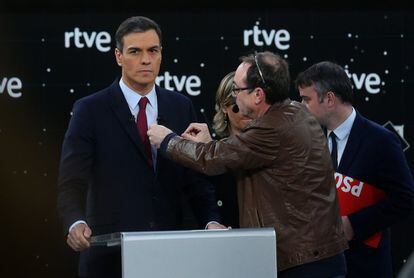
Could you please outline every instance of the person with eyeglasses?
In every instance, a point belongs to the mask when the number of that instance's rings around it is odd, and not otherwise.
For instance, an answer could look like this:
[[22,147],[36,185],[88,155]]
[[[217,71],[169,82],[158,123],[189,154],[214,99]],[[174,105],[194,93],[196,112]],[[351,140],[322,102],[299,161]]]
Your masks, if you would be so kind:
[[[241,131],[251,120],[250,118],[244,116],[240,113],[234,97],[232,95],[234,73],[234,70],[223,77],[216,92],[215,99],[215,113],[213,120],[212,128],[216,134],[217,138],[226,138],[232,135],[239,134]],[[224,173],[224,174],[210,177],[212,184],[215,185],[217,200],[221,202],[219,208],[222,218],[222,224],[234,228],[239,228],[237,192],[236,181],[233,173]]]
[[[303,103],[327,131],[327,137],[333,159],[334,168],[343,178],[339,180],[338,193],[345,232],[350,248],[345,253],[348,271],[347,277],[394,277],[392,267],[390,227],[411,215],[414,209],[414,180],[397,136],[384,127],[364,117],[353,106],[353,96],[352,83],[344,69],[339,65],[329,61],[324,61],[315,64],[299,74],[295,82]],[[353,188],[347,191],[347,185],[340,182],[346,178]]]
[[160,153],[172,160],[209,175],[216,175],[231,171],[237,172],[238,196],[240,203],[240,227],[272,227],[276,230],[277,266],[279,278],[294,277],[345,277],[346,265],[343,252],[348,248],[339,212],[333,169],[325,136],[318,122],[301,103],[289,99],[290,76],[287,62],[277,54],[268,51],[241,57],[241,62],[235,73],[232,91],[241,114],[253,120],[238,134],[231,135],[226,139],[212,140],[206,124],[192,123],[180,137],[162,125],[152,125],[148,132],[151,143],[160,149]]

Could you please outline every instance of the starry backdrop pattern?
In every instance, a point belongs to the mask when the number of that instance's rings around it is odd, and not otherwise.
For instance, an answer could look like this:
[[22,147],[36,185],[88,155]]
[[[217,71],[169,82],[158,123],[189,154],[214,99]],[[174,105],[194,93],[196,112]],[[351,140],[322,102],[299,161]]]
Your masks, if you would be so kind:
[[[29,14],[0,14],[0,119],[0,210],[3,262],[7,266],[0,269],[0,277],[74,277],[76,272],[76,256],[66,247],[56,210],[56,186],[61,145],[71,114],[72,105],[76,100],[106,87],[121,74],[114,57],[114,34],[119,24],[131,14],[122,13],[90,14],[52,14],[40,16]],[[354,85],[356,109],[367,117],[399,134],[411,170],[414,165],[414,111],[411,107],[414,102],[413,70],[414,64],[414,13],[409,11],[391,12],[280,12],[276,10],[252,11],[246,12],[154,12],[144,14],[159,23],[163,32],[163,60],[158,82],[163,87],[179,90],[193,101],[200,121],[210,124],[214,113],[214,95],[221,78],[238,66],[240,56],[255,51],[271,50],[288,60],[293,81],[297,74],[316,62],[331,60],[341,65],[347,70]],[[396,274],[414,248],[414,242],[410,236],[414,231],[413,218],[393,227],[393,263]],[[292,99],[299,100],[298,93],[292,85]]]

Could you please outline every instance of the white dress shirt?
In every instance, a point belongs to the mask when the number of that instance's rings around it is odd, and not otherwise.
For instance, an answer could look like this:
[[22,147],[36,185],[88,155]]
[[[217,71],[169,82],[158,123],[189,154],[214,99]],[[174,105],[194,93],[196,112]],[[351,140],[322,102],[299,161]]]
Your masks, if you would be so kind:
[[[338,166],[339,166],[342,156],[348,140],[356,115],[356,111],[352,106],[352,112],[345,121],[336,128],[333,131],[338,139],[336,139],[337,143],[337,152],[338,150],[337,158]],[[327,133],[329,150],[331,153],[332,149],[332,142],[329,136],[329,135],[332,131],[329,129]]]
[[[138,103],[143,96],[137,93],[128,87],[124,82],[122,77],[119,82],[120,87],[123,94],[127,102],[132,115],[134,116],[136,123],[137,117],[139,111],[139,107]],[[155,89],[155,84],[150,92],[145,95],[148,99],[148,103],[146,106],[147,125],[148,127],[152,124],[157,124],[158,112],[158,106],[157,97]],[[152,155],[152,159],[154,168],[155,170],[156,164],[157,151],[156,147],[151,145]]]

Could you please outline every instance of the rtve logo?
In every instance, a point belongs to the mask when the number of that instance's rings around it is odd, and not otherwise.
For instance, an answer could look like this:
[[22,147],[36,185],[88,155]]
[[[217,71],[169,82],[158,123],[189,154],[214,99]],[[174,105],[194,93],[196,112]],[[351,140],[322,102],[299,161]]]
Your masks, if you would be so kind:
[[22,82],[19,78],[15,77],[10,77],[12,78],[3,77],[5,78],[0,79],[0,94],[2,94],[6,91],[8,95],[13,98],[18,98],[22,96],[22,94],[20,90],[22,89]]
[[82,48],[86,47],[91,48],[95,46],[100,52],[108,52],[111,48],[110,43],[111,45],[111,37],[109,33],[105,31],[97,32],[94,31],[89,33],[80,31],[79,27],[74,27],[74,31],[66,32],[64,34],[64,42],[65,48],[70,48],[72,45],[72,40],[75,48]]
[[367,73],[369,74],[363,73],[359,74],[353,73],[351,74],[346,68],[345,71],[346,72],[348,76],[354,84],[356,89],[361,91],[362,87],[365,87],[366,91],[371,94],[376,94],[380,92],[380,90],[379,86],[381,82],[380,76],[376,73]]
[[192,96],[196,96],[200,95],[201,79],[196,75],[190,75],[188,76],[184,75],[180,77],[175,75],[171,75],[167,70],[164,73],[156,78],[156,84],[166,89],[182,92],[184,88],[187,93]]
[[289,49],[290,45],[289,43],[290,39],[290,33],[286,29],[282,29],[278,30],[273,29],[269,31],[265,30],[260,30],[256,24],[251,30],[243,30],[243,46],[249,46],[252,39],[252,41],[255,46],[262,46],[264,45],[269,46],[274,43],[276,47],[281,50],[285,50]]

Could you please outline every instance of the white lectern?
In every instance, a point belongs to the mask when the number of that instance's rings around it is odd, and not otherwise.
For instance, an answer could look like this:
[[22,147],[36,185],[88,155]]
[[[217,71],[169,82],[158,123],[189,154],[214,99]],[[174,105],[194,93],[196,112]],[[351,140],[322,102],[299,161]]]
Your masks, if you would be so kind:
[[275,232],[273,228],[259,228],[255,229],[204,230],[149,232],[127,232],[93,237],[92,244],[112,246],[121,245],[122,266],[123,278],[218,278],[222,277],[247,278],[277,278],[276,259],[276,245]]

